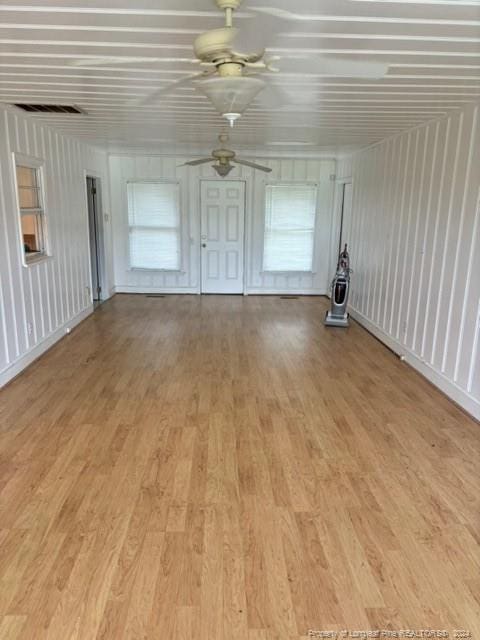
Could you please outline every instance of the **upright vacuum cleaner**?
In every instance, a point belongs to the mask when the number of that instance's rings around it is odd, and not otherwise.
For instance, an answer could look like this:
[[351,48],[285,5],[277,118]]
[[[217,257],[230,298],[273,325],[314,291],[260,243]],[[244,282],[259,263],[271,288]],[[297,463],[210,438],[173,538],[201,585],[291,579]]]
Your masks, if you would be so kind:
[[339,255],[336,273],[333,279],[331,287],[331,308],[327,313],[325,319],[325,325],[329,326],[346,327],[349,325],[349,315],[347,312],[347,306],[349,290],[350,276],[351,271],[349,254],[347,248],[347,243],[342,251]]

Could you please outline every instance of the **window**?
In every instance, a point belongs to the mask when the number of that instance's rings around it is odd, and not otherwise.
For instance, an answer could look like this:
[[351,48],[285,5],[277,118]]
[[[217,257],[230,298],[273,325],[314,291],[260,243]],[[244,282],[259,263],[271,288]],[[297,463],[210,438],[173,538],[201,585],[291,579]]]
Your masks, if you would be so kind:
[[30,166],[27,161],[16,161],[16,177],[18,196],[22,242],[26,263],[30,262],[41,256],[46,255],[46,226],[45,213],[43,208],[40,171],[39,166]]
[[301,184],[283,185],[266,185],[265,220],[264,249],[263,267],[264,271],[311,271],[313,267],[313,260],[317,191],[316,185]]
[[127,183],[128,201],[130,256],[130,266],[135,269],[180,270],[180,247],[181,243],[180,232],[179,187],[178,182],[155,182],[131,182]]

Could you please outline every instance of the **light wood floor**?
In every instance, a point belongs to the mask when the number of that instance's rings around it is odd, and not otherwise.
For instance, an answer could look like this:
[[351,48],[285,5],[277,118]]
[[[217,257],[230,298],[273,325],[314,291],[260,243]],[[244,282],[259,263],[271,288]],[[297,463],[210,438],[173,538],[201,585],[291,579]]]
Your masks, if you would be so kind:
[[480,427],[357,325],[345,330],[323,328],[324,298],[300,299],[174,296],[162,299],[117,295],[0,394],[0,640],[299,640],[311,630],[422,629],[467,629],[480,639]]

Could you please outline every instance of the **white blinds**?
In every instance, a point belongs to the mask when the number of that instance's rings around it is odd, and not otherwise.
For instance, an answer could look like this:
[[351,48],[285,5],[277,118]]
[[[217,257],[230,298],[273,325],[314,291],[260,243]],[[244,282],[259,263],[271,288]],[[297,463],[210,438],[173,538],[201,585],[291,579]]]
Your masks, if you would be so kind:
[[266,185],[264,250],[263,269],[267,271],[311,271],[313,263],[314,235],[316,210],[317,190],[315,185]]
[[166,270],[180,270],[180,225],[179,184],[175,182],[129,182],[127,186],[128,198],[129,231],[130,247],[130,264],[131,268]]

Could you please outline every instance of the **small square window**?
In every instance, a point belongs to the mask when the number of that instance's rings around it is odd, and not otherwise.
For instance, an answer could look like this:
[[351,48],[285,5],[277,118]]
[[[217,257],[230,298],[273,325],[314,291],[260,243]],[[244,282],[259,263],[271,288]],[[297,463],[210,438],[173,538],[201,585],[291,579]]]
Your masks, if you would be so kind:
[[16,164],[16,173],[20,219],[23,247],[26,262],[30,262],[39,256],[46,254],[45,233],[45,214],[42,203],[41,184],[39,172],[39,168],[20,164]]

